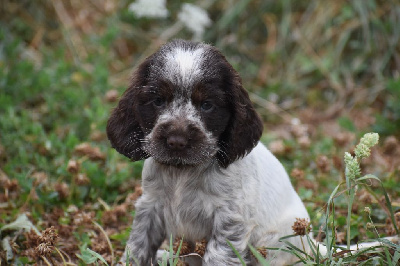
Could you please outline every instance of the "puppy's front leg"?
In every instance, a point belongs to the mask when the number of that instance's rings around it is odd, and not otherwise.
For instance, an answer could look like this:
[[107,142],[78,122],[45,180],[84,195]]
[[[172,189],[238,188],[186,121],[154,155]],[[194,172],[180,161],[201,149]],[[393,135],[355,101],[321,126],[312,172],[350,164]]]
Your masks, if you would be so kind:
[[165,228],[163,215],[163,211],[161,203],[144,194],[139,200],[136,205],[136,213],[132,227],[132,231],[128,240],[123,258],[121,260],[122,264],[126,262],[126,258],[129,252],[129,262],[134,264],[133,257],[138,260],[140,266],[145,265],[151,265],[151,261],[156,266],[156,253],[162,242],[165,238]]
[[250,259],[247,245],[249,236],[248,227],[243,220],[243,218],[238,211],[234,210],[234,208],[228,206],[225,208],[218,209],[215,215],[212,235],[208,243],[204,258],[204,262],[203,265],[211,266],[212,265],[240,265],[241,262],[227,242],[227,240],[232,244],[239,253],[245,262],[248,263]]

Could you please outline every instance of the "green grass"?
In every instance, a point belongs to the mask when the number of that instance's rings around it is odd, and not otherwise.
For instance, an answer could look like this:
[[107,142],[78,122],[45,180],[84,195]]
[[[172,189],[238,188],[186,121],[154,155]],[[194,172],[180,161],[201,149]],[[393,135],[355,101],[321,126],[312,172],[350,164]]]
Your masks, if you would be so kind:
[[[205,32],[204,41],[217,45],[239,72],[265,123],[264,143],[271,147],[278,142],[282,148],[274,151],[289,173],[302,173],[298,175],[291,174],[292,181],[310,214],[315,236],[322,225],[322,239],[331,239],[332,245],[352,243],[367,239],[375,239],[396,232],[391,222],[399,208],[399,144],[392,144],[392,149],[385,144],[388,136],[400,139],[400,80],[398,74],[400,5],[394,1],[310,1],[256,1],[240,0],[235,2],[213,1],[205,2],[214,25]],[[139,181],[143,162],[132,163],[112,149],[105,135],[105,127],[110,112],[116,103],[107,99],[106,93],[114,88],[121,95],[127,86],[133,67],[157,49],[158,45],[170,38],[191,38],[192,34],[185,28],[177,32],[171,31],[181,4],[177,1],[168,1],[169,17],[165,19],[138,19],[125,8],[130,2],[124,1],[107,9],[102,4],[97,6],[90,1],[78,4],[63,2],[66,13],[50,1],[20,4],[6,1],[2,6],[4,16],[0,20],[0,228],[11,223],[24,213],[39,231],[55,225],[59,235],[57,247],[68,263],[83,264],[91,260],[101,263],[96,254],[103,257],[108,264],[121,257],[135,210],[126,198],[132,196]],[[342,185],[332,202],[332,191],[346,180],[343,158],[344,153],[352,150],[360,137],[368,131],[379,132],[381,143],[361,165],[362,172],[376,175],[380,181],[370,180],[351,188],[351,195]],[[7,254],[12,254],[13,263],[33,263],[34,259],[25,252],[30,248],[25,242],[27,236],[16,230],[1,231],[0,238],[13,246],[12,253],[0,248],[0,261],[5,261]],[[393,246],[385,252],[368,252],[352,259],[363,258],[366,263],[394,263],[398,258],[398,246]],[[87,143],[99,150],[104,159],[94,160],[87,154],[77,153],[76,146]],[[351,262],[332,255],[328,258],[306,258],[310,263]],[[104,234],[92,221],[97,222],[107,234],[114,251],[113,259]],[[91,14],[78,24],[78,13],[85,9]],[[63,261],[55,249],[49,258],[54,263]],[[77,173],[68,170],[69,161],[79,162]],[[65,15],[77,23],[71,28],[65,22]],[[87,182],[79,183],[78,175],[88,178]],[[354,202],[349,210],[348,203],[352,197]],[[370,207],[370,213],[363,212],[365,207]],[[376,227],[367,227],[367,223],[373,223]],[[76,217],[87,217],[83,222]],[[292,123],[296,117],[301,123]]]

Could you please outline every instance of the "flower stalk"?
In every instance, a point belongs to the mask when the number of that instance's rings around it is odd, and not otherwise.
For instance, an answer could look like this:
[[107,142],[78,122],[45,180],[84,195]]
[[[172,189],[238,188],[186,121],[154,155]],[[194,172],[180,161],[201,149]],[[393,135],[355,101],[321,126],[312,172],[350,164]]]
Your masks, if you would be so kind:
[[360,143],[356,147],[354,151],[355,156],[353,157],[350,153],[346,152],[344,156],[345,168],[345,173],[347,190],[348,202],[347,227],[347,249],[350,249],[350,243],[351,235],[350,237],[351,229],[351,219],[352,207],[357,187],[357,179],[360,177],[361,173],[360,163],[363,158],[367,158],[371,153],[371,148],[378,143],[379,139],[379,135],[376,133],[367,133],[360,139]]

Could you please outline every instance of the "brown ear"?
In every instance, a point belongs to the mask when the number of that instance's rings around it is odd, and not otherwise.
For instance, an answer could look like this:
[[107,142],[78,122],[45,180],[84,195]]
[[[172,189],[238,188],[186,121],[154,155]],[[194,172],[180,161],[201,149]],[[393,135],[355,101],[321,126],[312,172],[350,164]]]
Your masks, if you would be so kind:
[[130,87],[123,94],[116,108],[112,112],[107,124],[107,129],[106,129],[108,138],[113,148],[115,148],[118,152],[135,161],[148,158],[149,156],[143,151],[141,142],[144,140],[144,134],[136,118],[135,118],[133,106],[135,98],[135,93],[138,88],[145,85],[149,66],[150,65],[149,58],[145,62],[140,65],[138,69],[134,72]]
[[250,100],[247,91],[242,87],[241,80],[236,71],[232,69],[234,75],[230,93],[230,99],[232,107],[232,116],[230,124],[222,135],[219,142],[220,144],[220,150],[217,154],[217,158],[221,166],[226,167],[233,162],[249,153],[257,144],[262,134],[263,128],[262,122],[259,116],[256,112]]

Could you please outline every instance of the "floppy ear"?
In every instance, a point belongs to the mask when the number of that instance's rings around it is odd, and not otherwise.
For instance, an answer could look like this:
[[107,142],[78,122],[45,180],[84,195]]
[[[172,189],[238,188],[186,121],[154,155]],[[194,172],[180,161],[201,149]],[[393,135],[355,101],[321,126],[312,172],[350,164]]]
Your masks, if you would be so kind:
[[220,143],[220,150],[217,154],[218,162],[219,160],[221,166],[226,167],[233,162],[249,153],[257,144],[262,134],[263,128],[262,122],[259,116],[256,112],[250,100],[247,92],[243,87],[238,73],[230,66],[233,77],[229,94],[231,103],[232,115],[230,123],[225,131],[221,136],[219,143]]
[[134,73],[129,87],[122,96],[117,106],[113,111],[107,123],[107,129],[106,129],[108,138],[113,148],[115,148],[118,152],[135,161],[148,158],[149,156],[142,149],[141,141],[144,137],[144,134],[135,116],[133,107],[137,88],[141,87],[145,85],[150,61],[148,58],[144,63],[142,63]]

